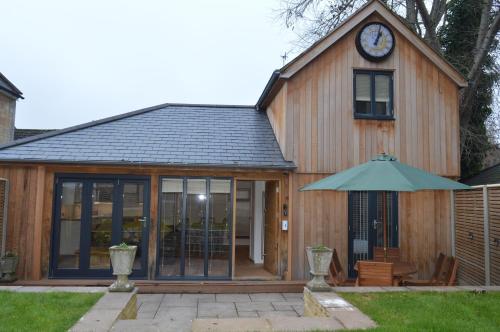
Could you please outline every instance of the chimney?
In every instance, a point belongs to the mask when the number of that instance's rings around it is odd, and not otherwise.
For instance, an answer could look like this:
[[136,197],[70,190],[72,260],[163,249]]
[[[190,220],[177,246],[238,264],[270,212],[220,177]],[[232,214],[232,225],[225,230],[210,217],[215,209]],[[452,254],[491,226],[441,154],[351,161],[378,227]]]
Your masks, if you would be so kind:
[[14,140],[15,123],[16,100],[20,98],[23,99],[22,92],[1,73],[0,74],[0,144],[4,144]]

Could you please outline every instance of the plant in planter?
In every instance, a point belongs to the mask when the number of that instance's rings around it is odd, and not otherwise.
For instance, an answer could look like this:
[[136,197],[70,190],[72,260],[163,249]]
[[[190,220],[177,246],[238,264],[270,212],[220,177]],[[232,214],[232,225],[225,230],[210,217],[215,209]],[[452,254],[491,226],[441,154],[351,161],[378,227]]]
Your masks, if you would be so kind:
[[319,245],[311,247],[306,247],[306,251],[311,274],[313,275],[313,279],[309,281],[305,286],[312,291],[331,291],[331,287],[326,283],[324,277],[328,275],[328,271],[332,256],[333,250],[323,245]]
[[136,253],[138,247],[134,245],[130,246],[125,243],[121,243],[120,245],[113,246],[109,248],[110,256],[113,269],[113,275],[117,275],[117,279],[109,288],[109,292],[131,292],[134,288],[134,283],[128,280],[128,276],[132,273],[132,268]]
[[1,271],[0,275],[1,277],[1,273],[5,274],[0,280],[3,282],[12,282],[16,280],[18,280],[17,279],[16,275],[15,275],[18,262],[18,256],[15,254],[11,252],[7,252],[0,260],[0,271]]

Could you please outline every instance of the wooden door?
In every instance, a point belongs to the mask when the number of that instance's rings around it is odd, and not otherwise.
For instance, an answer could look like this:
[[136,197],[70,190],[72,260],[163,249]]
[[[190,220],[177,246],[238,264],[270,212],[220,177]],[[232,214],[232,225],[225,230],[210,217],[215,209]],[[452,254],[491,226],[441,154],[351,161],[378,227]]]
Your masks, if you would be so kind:
[[279,208],[278,204],[279,186],[277,181],[266,181],[265,202],[265,220],[264,229],[265,227],[264,236],[264,268],[273,274],[277,275],[278,249],[278,239],[279,217]]

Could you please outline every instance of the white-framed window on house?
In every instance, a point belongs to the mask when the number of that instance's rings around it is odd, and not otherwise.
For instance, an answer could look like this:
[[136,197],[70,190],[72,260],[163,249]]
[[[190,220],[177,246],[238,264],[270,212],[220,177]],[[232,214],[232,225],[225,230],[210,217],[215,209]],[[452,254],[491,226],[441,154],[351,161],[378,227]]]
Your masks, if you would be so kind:
[[393,106],[393,73],[388,71],[379,71],[355,70],[353,77],[353,88],[354,118],[363,119],[380,119],[387,120],[394,119]]

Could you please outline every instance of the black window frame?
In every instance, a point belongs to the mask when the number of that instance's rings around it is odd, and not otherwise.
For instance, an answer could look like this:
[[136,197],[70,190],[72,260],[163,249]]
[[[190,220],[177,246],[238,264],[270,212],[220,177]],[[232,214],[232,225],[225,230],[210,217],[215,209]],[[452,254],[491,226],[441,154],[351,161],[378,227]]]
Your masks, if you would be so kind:
[[[385,120],[394,120],[394,108],[393,106],[394,94],[393,71],[371,70],[354,70],[353,75],[353,114],[355,119],[362,119]],[[356,109],[356,79],[359,74],[370,75],[370,113],[358,113]],[[376,113],[375,86],[375,76],[385,76],[389,77],[389,115],[381,115]]]

